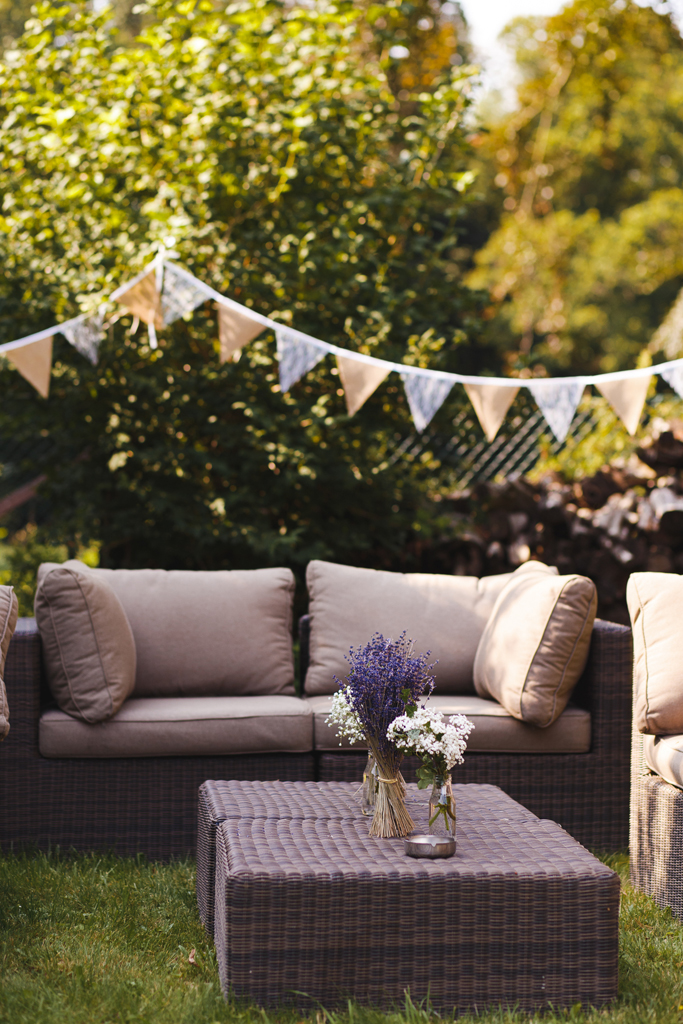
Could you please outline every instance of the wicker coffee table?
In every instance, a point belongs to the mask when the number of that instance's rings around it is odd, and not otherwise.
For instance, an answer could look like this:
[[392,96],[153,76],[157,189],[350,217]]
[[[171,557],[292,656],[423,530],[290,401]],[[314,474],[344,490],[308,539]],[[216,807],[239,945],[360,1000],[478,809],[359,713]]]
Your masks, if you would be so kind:
[[[494,1005],[533,1010],[548,1006],[603,1005],[617,994],[619,878],[554,823],[538,819],[495,787],[480,785],[455,786],[459,844],[455,857],[441,862],[406,858],[402,840],[371,839],[355,798],[357,786],[339,783],[206,783],[201,787],[198,862],[198,900],[207,929],[213,926],[222,988],[262,1005],[337,1006],[349,999],[384,1008],[404,1003],[406,991],[415,1002],[428,996],[435,1011],[461,1013]],[[426,795],[409,786],[410,811],[420,830],[426,830]],[[210,896],[215,895],[215,919],[211,922]]]

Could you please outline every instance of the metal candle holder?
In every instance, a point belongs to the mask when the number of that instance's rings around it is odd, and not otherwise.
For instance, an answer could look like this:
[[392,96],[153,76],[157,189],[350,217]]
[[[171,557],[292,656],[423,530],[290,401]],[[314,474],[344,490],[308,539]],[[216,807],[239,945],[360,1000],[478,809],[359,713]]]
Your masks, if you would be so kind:
[[405,839],[404,844],[405,853],[410,857],[437,859],[452,857],[456,851],[456,840],[450,836],[430,835],[416,835]]

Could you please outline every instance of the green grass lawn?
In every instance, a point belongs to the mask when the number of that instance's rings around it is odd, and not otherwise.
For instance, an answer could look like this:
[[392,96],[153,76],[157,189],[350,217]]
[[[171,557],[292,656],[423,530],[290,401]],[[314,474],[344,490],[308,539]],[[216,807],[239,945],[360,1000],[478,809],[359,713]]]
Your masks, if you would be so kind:
[[[138,1024],[205,1024],[228,1022],[296,1024],[303,1019],[296,1011],[264,1012],[252,1005],[223,1001],[212,944],[207,940],[197,914],[194,885],[195,867],[192,861],[160,865],[137,860],[92,855],[69,859],[39,855],[32,857],[0,857],[0,1021],[15,1024]],[[620,998],[612,1008],[595,1011],[577,1006],[570,1011],[536,1018],[525,1014],[495,1012],[476,1019],[480,1021],[543,1021],[683,1022],[683,925],[627,885],[628,857],[618,855],[607,860],[622,875]],[[401,1012],[386,1014],[351,1006],[343,1013],[317,1012],[310,1019],[312,1024],[421,1024],[437,1017],[426,1008],[408,1005]]]

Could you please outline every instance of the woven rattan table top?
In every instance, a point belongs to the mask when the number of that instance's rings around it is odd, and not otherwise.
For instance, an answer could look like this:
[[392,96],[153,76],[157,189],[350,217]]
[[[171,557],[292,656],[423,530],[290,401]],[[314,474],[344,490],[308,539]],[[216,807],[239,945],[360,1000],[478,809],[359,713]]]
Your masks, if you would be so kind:
[[[224,835],[229,839],[231,875],[246,872],[283,876],[346,875],[353,873],[378,876],[399,874],[407,876],[427,874],[561,876],[611,877],[614,873],[553,822],[541,820],[495,787],[484,785],[454,786],[457,814],[457,850],[455,856],[446,860],[420,860],[405,856],[403,839],[378,839],[368,836],[369,820],[361,815],[355,785],[339,783],[276,783],[231,782],[222,784]],[[408,805],[419,832],[428,832],[427,793],[408,786]]]

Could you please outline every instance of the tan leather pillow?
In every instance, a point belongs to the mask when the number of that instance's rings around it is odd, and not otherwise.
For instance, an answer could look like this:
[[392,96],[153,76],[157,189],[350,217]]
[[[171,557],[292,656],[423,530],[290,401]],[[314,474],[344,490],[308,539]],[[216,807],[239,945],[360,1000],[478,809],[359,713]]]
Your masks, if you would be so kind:
[[311,622],[309,667],[305,679],[305,695],[331,694],[336,691],[335,675],[343,680],[350,669],[345,657],[351,648],[367,643],[374,632],[396,639],[405,630],[415,642],[417,653],[431,652],[430,661],[439,661],[434,672],[438,693],[473,693],[472,672],[477,645],[498,595],[512,574],[481,578],[432,574],[407,574],[354,567],[315,560],[309,563],[306,574]]
[[597,606],[596,587],[588,578],[576,575],[560,576],[548,569],[531,572],[525,566],[516,572],[499,595],[478,647],[474,667],[474,684],[479,696],[496,700],[515,718],[540,727],[550,726],[563,711],[586,663]]
[[136,670],[136,651],[132,632],[123,607],[106,580],[76,563],[68,566],[42,565],[35,600],[35,615],[43,646],[44,659],[49,686],[60,708],[65,712],[88,723],[101,722],[113,717],[133,690]]
[[652,734],[683,734],[683,666],[681,660],[681,635],[683,616],[683,578],[676,574],[651,572],[632,573],[628,581],[626,595],[632,624],[634,652],[634,722],[640,732]]
[[7,654],[10,642],[16,627],[18,615],[18,602],[12,586],[0,586],[0,741],[6,737],[10,729],[9,720],[10,715],[4,681],[4,671]]
[[284,568],[201,571],[149,569],[89,569],[76,560],[66,563],[105,581],[117,596],[132,628],[137,656],[135,697],[259,695],[294,695],[294,667],[292,633],[293,600],[295,581],[291,570]]

